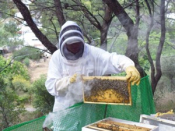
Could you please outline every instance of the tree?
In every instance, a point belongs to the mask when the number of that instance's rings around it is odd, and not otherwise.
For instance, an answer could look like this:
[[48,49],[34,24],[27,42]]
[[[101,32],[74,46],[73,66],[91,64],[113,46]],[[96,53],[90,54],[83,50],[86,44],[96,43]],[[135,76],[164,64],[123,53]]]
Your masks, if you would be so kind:
[[[69,4],[66,2],[62,2],[62,5],[64,5],[64,9],[61,5],[61,2],[57,0],[58,1],[54,0],[54,4],[48,5],[46,1],[46,3],[42,9],[50,8],[54,6],[55,8],[55,10],[50,10],[51,16],[49,19],[51,22],[54,28],[56,35],[57,33],[55,23],[53,23],[53,13],[56,17],[57,15],[58,22],[60,25],[60,26],[64,24],[65,20],[65,17],[72,19],[74,19],[79,22],[80,25],[82,25],[84,35],[87,39],[90,44],[92,39],[89,32],[87,32],[88,28],[83,28],[86,27],[88,24],[91,28],[95,27],[100,33],[100,44],[101,48],[105,49],[106,51],[107,47],[107,33],[111,22],[113,17],[110,8],[103,3],[101,3],[102,6],[99,12],[103,12],[98,14],[99,16],[100,14],[100,19],[98,18],[96,13],[93,13],[94,11],[91,12],[86,5],[78,0],[74,0],[72,3],[70,0]],[[37,37],[38,31],[39,30],[33,29],[32,29],[34,26],[34,24],[29,24],[30,23],[32,23],[30,18],[30,22],[28,23],[26,20],[28,20],[29,22],[29,17],[31,17],[29,13],[30,13],[23,3],[17,0],[14,0],[14,4],[15,3],[22,14],[24,18],[24,19],[36,35]],[[72,14],[70,15],[67,13],[67,15],[62,13],[70,12],[73,13],[72,10],[77,14],[78,13],[80,13],[80,17],[73,17]],[[40,2],[33,2],[38,6],[42,6],[38,3]],[[53,48],[53,46],[52,48],[47,48],[53,53],[52,49]],[[48,45],[50,45],[45,42],[46,44],[42,43],[47,47]],[[98,8],[95,10],[99,10],[99,6]],[[84,15],[85,17],[87,19],[84,19]],[[42,42],[40,38],[38,39]],[[89,21],[89,23],[85,22],[88,21]],[[89,25],[93,25],[93,27],[91,26]],[[93,3],[92,1],[90,4]],[[98,5],[100,5],[99,2]],[[22,8],[24,9],[19,9]],[[25,12],[24,10],[25,8]]]
[[[69,5],[70,9],[77,11],[81,11],[84,13],[81,15],[84,15],[86,19],[84,19],[84,16],[82,19],[78,20],[81,24],[84,27],[85,27],[85,23],[86,23],[87,26],[88,23],[84,22],[87,21],[86,20],[90,22],[90,24],[94,26],[98,31],[99,29],[100,35],[100,44],[99,44],[102,49],[107,50],[107,36],[109,27],[113,18],[113,13],[110,8],[103,3],[99,1],[98,2],[96,1],[85,1],[81,2],[78,0],[74,0],[74,2],[77,6],[75,7],[71,5]],[[91,41],[89,37],[87,36],[91,33],[86,32],[87,28],[84,28],[84,32],[84,33],[90,44],[91,42]],[[85,5],[86,3],[89,4],[89,8]],[[91,7],[92,5],[93,7],[93,8]],[[97,4],[98,6],[95,5]],[[99,19],[98,17],[99,15]]]
[[21,13],[25,21],[26,21],[28,25],[34,33],[42,43],[45,47],[47,47],[50,52],[52,53],[56,52],[54,51],[57,50],[56,46],[53,45],[48,39],[38,28],[34,22],[28,9],[25,5],[21,0],[13,0],[13,2],[14,2]]
[[[160,9],[160,19],[161,33],[160,40],[157,50],[155,64],[155,66],[153,60],[150,53],[149,46],[150,41],[149,40],[150,33],[152,29],[154,22],[153,24],[154,20],[153,13],[154,10],[151,10],[151,8],[148,2],[146,1],[147,6],[149,10],[150,18],[150,22],[149,27],[147,31],[146,40],[146,49],[148,57],[149,62],[151,67],[151,83],[153,95],[156,89],[157,84],[160,79],[162,74],[160,62],[160,59],[163,47],[164,44],[166,31],[165,26],[165,0],[161,0]],[[152,2],[152,7],[154,7],[154,6]]]
[[1,130],[12,125],[14,124],[12,123],[18,123],[20,121],[19,116],[20,113],[22,113],[24,108],[22,106],[18,105],[17,106],[18,101],[18,97],[16,93],[15,93],[13,89],[9,88],[7,83],[6,83],[4,78],[0,75],[0,88],[1,86],[0,91],[0,117],[1,119],[0,124]]
[[[140,4],[138,0],[135,1],[136,11],[136,22],[135,26],[134,23],[132,20],[125,11],[118,1],[110,0],[103,0],[112,10],[115,14],[119,20],[121,22],[127,33],[128,39],[128,46],[126,51],[126,55],[128,56],[135,62],[136,66],[141,74],[142,78],[144,76],[144,72],[140,66],[138,62],[138,39],[137,41],[138,33],[138,29],[140,18]],[[149,38],[150,32],[152,28],[153,24],[153,18],[154,4],[152,1],[151,4],[153,8],[151,9],[149,2],[146,0],[145,1],[150,15],[151,23],[150,21],[150,26],[148,29],[146,39],[146,49],[148,57],[151,67],[151,80],[152,90],[153,94],[154,94],[156,87],[157,84],[160,79],[161,75],[162,75],[161,70],[160,62],[160,58],[162,51],[165,39],[165,0],[161,0],[160,8],[160,12],[161,30],[161,35],[159,45],[157,51],[156,58],[156,62],[155,67],[153,61],[153,60],[150,54],[149,47]]]
[[[21,77],[27,80],[30,78],[26,72],[27,71],[26,69],[21,63],[17,62],[11,63],[13,61],[6,60],[2,57],[0,57],[0,96],[0,119],[1,119],[0,124],[0,128],[1,130],[4,128],[11,126],[20,122],[21,122],[20,118],[19,117],[21,113],[25,111],[24,108],[24,104],[20,99],[20,97],[17,92],[14,85],[13,84],[13,79],[15,76],[16,75],[21,75]],[[25,88],[24,86],[23,88]]]
[[10,48],[7,50],[12,51],[17,47],[22,44],[22,40],[20,40],[18,34],[16,33],[20,30],[17,27],[16,23],[9,20],[5,21],[7,22],[1,22],[0,31],[1,34],[0,39],[0,47],[4,47],[8,46]]
[[175,83],[175,78],[174,74],[175,72],[174,67],[175,69],[175,63],[171,62],[175,60],[175,57],[173,56],[171,57],[162,57],[161,59],[161,63],[162,67],[161,65],[162,72],[164,75],[165,76],[169,78],[170,82],[170,88],[171,90],[169,91],[173,91],[175,88],[174,81]]
[[144,77],[146,75],[143,69],[140,65],[138,59],[138,52],[139,54],[138,45],[138,29],[140,18],[139,14],[140,16],[139,1],[137,0],[135,1],[136,15],[136,20],[135,25],[132,19],[129,16],[124,9],[120,4],[118,1],[110,0],[103,0],[109,7],[114,13],[121,23],[126,31],[126,33],[128,37],[128,42],[127,49],[125,54],[129,57],[135,62],[136,66],[136,67],[139,71],[141,75],[141,77]]

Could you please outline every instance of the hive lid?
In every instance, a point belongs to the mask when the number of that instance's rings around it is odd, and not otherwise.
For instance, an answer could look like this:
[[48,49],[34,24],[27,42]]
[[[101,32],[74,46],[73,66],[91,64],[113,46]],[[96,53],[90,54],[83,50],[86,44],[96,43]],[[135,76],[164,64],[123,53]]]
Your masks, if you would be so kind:
[[83,93],[84,103],[101,104],[106,104],[123,105],[131,105],[131,94],[130,83],[128,83],[126,77],[116,76],[91,76],[87,77],[83,77],[84,83]]

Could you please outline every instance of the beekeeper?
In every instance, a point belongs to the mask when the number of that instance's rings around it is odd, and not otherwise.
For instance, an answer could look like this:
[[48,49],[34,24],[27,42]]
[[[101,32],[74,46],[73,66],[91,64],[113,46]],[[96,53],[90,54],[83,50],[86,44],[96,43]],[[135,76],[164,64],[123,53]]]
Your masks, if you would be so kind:
[[[129,58],[125,56],[114,53],[110,53],[102,49],[92,46],[84,42],[83,34],[81,29],[75,22],[71,21],[67,21],[62,27],[60,32],[59,39],[59,49],[53,53],[49,64],[47,80],[46,80],[45,84],[48,91],[51,95],[55,96],[55,101],[53,109],[53,113],[61,109],[65,109],[80,101],[84,101],[82,95],[79,95],[79,100],[78,102],[76,98],[74,102],[71,97],[67,97],[67,94],[71,92],[69,88],[73,89],[75,96],[79,92],[83,93],[81,87],[75,88],[71,85],[75,85],[77,81],[77,76],[81,75],[88,76],[101,76],[109,74],[116,74],[125,71],[127,75],[126,76],[128,80],[134,84],[139,84],[140,80],[140,75],[135,66],[133,61]],[[69,100],[73,102],[65,102]]]

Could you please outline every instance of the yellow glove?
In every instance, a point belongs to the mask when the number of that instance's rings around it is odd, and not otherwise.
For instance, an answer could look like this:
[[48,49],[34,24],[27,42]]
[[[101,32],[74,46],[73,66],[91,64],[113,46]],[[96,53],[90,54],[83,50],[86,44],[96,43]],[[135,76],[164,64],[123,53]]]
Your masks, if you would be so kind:
[[126,77],[129,82],[133,82],[130,84],[135,85],[133,84],[139,85],[140,81],[140,74],[137,69],[133,66],[130,66],[125,69],[127,75],[126,76]]
[[77,74],[74,74],[70,79],[70,83],[72,83],[76,82],[77,76]]

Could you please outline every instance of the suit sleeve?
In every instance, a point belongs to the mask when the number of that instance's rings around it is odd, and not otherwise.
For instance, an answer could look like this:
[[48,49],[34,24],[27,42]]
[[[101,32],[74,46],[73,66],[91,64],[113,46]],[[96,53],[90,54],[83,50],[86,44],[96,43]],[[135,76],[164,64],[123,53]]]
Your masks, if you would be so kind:
[[97,73],[98,71],[99,75],[114,74],[115,74],[125,71],[126,67],[133,66],[134,66],[134,62],[129,58],[124,55],[119,55],[116,53],[110,53],[108,52],[98,48],[94,48],[92,51],[92,53],[95,57],[97,65],[98,68],[99,66]]
[[46,79],[45,85],[47,90],[51,95],[56,96],[60,95],[65,92],[69,84],[69,79],[71,78],[67,77],[62,77],[61,72],[60,74],[61,70],[61,66],[59,58],[59,56],[58,52],[55,52],[52,56],[50,60],[49,65],[47,77],[47,81]]

